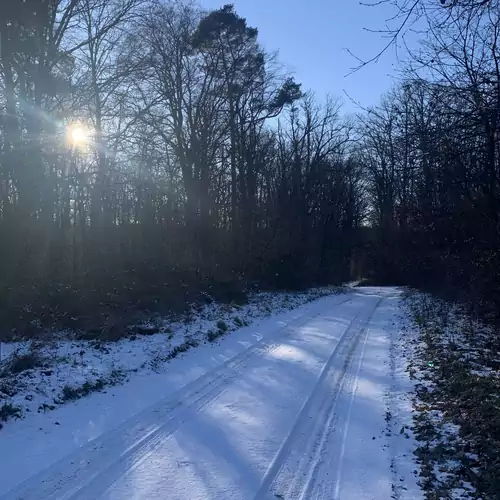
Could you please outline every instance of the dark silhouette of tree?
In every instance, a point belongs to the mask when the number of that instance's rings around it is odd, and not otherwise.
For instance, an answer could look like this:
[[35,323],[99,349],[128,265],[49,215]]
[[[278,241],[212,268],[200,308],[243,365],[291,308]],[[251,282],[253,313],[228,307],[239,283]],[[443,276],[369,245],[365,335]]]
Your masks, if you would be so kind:
[[230,300],[239,297],[244,289],[256,283],[265,287],[300,287],[323,283],[336,283],[349,277],[366,208],[362,164],[353,154],[351,144],[353,125],[340,118],[340,105],[333,100],[319,106],[259,43],[258,34],[230,5],[205,13],[192,3],[151,0],[42,0],[29,2],[9,2],[0,26],[0,321],[3,335],[41,333],[46,327],[63,326],[101,334],[119,335],[126,324],[140,315],[181,309],[208,296]]
[[499,142],[500,78],[497,41],[499,32],[500,10],[494,8],[495,1],[480,10],[473,10],[470,5],[456,4],[449,14],[448,22],[444,25],[439,18],[429,19],[429,32],[420,49],[414,51],[406,82],[386,97],[382,106],[368,112],[363,129],[363,158],[370,182],[370,191],[375,222],[373,266],[384,279],[443,289],[468,301],[478,311],[488,311],[498,316],[500,275],[498,271],[500,234],[499,219]]

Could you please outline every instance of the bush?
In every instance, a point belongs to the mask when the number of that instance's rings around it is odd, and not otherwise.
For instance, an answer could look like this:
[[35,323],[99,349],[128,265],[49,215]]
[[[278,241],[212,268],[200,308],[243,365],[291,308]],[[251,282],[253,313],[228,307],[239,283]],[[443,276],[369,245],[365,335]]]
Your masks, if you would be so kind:
[[221,330],[215,331],[216,330],[211,330],[206,333],[206,337],[209,342],[213,342],[222,335]]
[[234,324],[238,327],[242,327],[245,326],[246,323],[240,318],[239,317],[235,317],[233,320]]
[[219,330],[224,333],[228,331],[228,325],[223,320],[219,320],[216,325]]
[[79,389],[73,387],[68,385],[67,385],[63,387],[62,396],[62,400],[64,401],[75,400],[81,397]]
[[62,401],[76,400],[88,395],[93,392],[102,390],[106,384],[103,378],[98,378],[95,382],[91,382],[87,381],[80,387],[74,387],[67,385],[63,387],[62,396]]
[[175,358],[179,354],[185,352],[191,348],[191,347],[195,347],[199,345],[198,341],[194,339],[189,339],[184,342],[184,343],[174,347],[166,357],[166,361]]
[[15,395],[18,391],[15,381],[9,380],[0,383],[0,395],[4,393],[7,397],[11,397]]
[[17,406],[15,406],[9,403],[4,403],[0,408],[0,421],[6,422],[9,418],[21,418],[21,408]]
[[10,363],[10,370],[12,374],[17,374],[38,367],[43,366],[43,360],[39,353],[32,351],[28,352],[28,353],[20,355],[14,354],[12,361]]

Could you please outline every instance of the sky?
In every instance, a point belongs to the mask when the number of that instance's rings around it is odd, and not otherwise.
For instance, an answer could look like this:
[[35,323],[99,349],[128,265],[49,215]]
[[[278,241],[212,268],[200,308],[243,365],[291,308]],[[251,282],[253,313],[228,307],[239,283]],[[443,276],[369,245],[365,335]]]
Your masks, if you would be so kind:
[[346,111],[354,112],[360,109],[344,94],[345,90],[352,99],[364,106],[376,105],[382,94],[390,89],[400,64],[398,54],[393,48],[389,50],[377,61],[346,77],[358,63],[346,49],[365,60],[374,56],[384,47],[388,40],[380,33],[369,32],[365,29],[381,30],[395,11],[388,4],[375,7],[363,6],[356,0],[201,0],[202,6],[209,9],[219,8],[226,3],[233,3],[238,14],[246,18],[249,26],[258,28],[260,43],[270,52],[278,51],[280,60],[302,85],[304,90],[313,90],[320,100],[328,95],[344,98]]

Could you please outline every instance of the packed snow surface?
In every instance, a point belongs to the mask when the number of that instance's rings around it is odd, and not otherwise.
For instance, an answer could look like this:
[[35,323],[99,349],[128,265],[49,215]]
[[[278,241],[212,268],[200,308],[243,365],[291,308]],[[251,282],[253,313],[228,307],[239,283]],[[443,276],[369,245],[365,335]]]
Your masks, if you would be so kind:
[[414,474],[416,467],[411,456],[413,437],[398,430],[411,420],[411,408],[407,401],[407,376],[397,362],[399,289],[365,287],[321,298],[294,310],[274,315],[218,339],[215,343],[201,344],[170,361],[164,371],[140,371],[126,383],[111,387],[45,413],[30,413],[26,418],[8,423],[0,432],[0,499],[107,499],[112,500],[139,499],[284,499],[375,500],[422,498]]

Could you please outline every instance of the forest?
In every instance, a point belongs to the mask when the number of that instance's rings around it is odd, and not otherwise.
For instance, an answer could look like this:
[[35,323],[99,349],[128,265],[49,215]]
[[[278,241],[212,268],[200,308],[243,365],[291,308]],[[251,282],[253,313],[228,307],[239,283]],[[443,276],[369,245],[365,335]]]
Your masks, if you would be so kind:
[[[34,335],[48,328],[81,329],[88,332],[116,329],[152,311],[179,311],[195,301],[244,300],[245,292],[254,288],[295,289],[365,278],[370,282],[416,286],[466,301],[474,312],[496,316],[500,310],[499,198],[500,110],[500,5],[498,0],[406,0],[399,2],[398,27],[388,32],[388,50],[416,23],[426,24],[418,47],[410,50],[401,75],[377,106],[344,114],[341,98],[319,99],[292,76],[277,55],[261,47],[257,27],[250,26],[231,4],[210,12],[187,0],[2,0],[0,30],[0,336]],[[362,63],[358,71],[370,71],[370,64]]]

